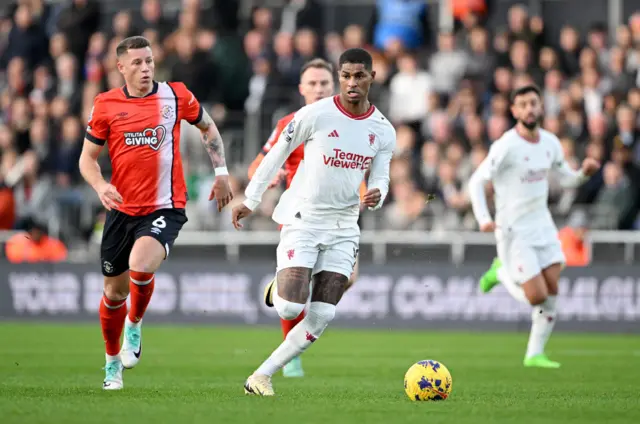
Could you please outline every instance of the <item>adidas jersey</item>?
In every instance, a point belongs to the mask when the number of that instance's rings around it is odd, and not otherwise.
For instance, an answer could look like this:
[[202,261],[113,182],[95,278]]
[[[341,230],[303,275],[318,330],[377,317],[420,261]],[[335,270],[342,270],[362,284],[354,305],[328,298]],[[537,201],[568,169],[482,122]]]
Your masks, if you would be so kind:
[[296,112],[292,120],[281,133],[277,141],[262,161],[245,192],[245,205],[252,211],[258,206],[267,187],[288,156],[300,146],[304,145],[304,158],[300,164],[289,189],[283,194],[273,216],[276,222],[287,225],[300,221],[316,228],[343,228],[357,226],[360,200],[360,187],[366,171],[371,169],[367,188],[379,188],[383,198],[374,209],[380,208],[387,194],[389,182],[389,166],[396,143],[395,129],[383,115],[372,105],[365,114],[357,116],[343,109],[338,96],[327,98],[306,106]]
[[[301,145],[291,153],[286,160],[284,165],[287,172],[286,181],[287,190],[290,186],[294,176],[297,171],[298,167],[304,156],[304,147]],[[280,135],[293,118],[296,113],[291,113],[278,121],[276,127],[263,147],[262,152],[266,155],[276,143]]]
[[492,144],[488,155],[471,177],[469,184],[469,192],[475,216],[480,225],[492,221],[487,205],[484,186],[486,182],[492,182],[495,194],[497,235],[507,232],[524,237],[531,243],[544,242],[556,237],[556,228],[548,208],[548,194],[549,190],[548,175],[550,171],[558,172],[562,184],[568,187],[578,185],[587,180],[581,172],[572,170],[566,161],[559,139],[550,132],[540,129],[538,139],[534,141],[525,140],[514,127]]

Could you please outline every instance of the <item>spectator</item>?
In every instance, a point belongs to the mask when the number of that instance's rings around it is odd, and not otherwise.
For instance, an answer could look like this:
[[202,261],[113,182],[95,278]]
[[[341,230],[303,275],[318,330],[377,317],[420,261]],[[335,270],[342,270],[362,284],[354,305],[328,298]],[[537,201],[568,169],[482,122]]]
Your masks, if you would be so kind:
[[283,9],[282,14],[280,31],[292,33],[299,29],[308,29],[313,31],[318,35],[322,36],[324,29],[324,24],[323,20],[324,14],[320,3],[316,0],[289,0],[287,4]]
[[20,4],[15,11],[14,20],[15,23],[8,36],[8,45],[4,53],[0,59],[0,69],[5,69],[10,60],[16,57],[19,57],[24,59],[28,68],[32,69],[46,59],[47,46],[48,38],[44,28],[36,21],[33,18],[30,7],[26,4]]
[[566,74],[575,75],[580,70],[579,65],[579,56],[580,52],[579,35],[576,29],[572,26],[566,25],[561,29],[560,38],[560,46],[561,52],[560,56],[563,69]]
[[12,263],[40,263],[44,262],[48,263],[65,261],[67,257],[67,249],[61,241],[47,235],[45,226],[29,218],[25,223],[25,232],[14,235],[7,242],[5,248],[6,257]]
[[566,266],[571,267],[583,267],[588,265],[591,261],[591,247],[587,239],[587,235],[589,227],[588,218],[585,212],[581,210],[577,210],[572,215],[567,226],[563,227],[559,232],[559,236],[564,254],[566,259]]
[[412,124],[419,129],[419,121],[428,114],[429,108],[428,100],[432,90],[433,82],[430,75],[427,71],[420,70],[416,58],[407,54],[398,59],[398,73],[392,77],[390,84],[390,104],[389,117],[394,124]]
[[466,70],[466,75],[477,79],[483,84],[479,87],[479,91],[483,92],[487,89],[486,85],[490,82],[493,69],[495,65],[495,58],[489,49],[489,32],[484,28],[476,27],[471,30],[469,37],[469,58]]
[[399,42],[403,49],[416,49],[429,43],[430,26],[428,19],[428,6],[424,1],[418,0],[385,0],[377,2],[372,20],[371,27],[372,41],[376,48],[383,50],[388,50],[390,43]]
[[100,3],[96,0],[72,0],[71,4],[65,9],[61,11],[57,24],[58,30],[62,32],[69,41],[69,49],[79,62],[84,63],[84,59],[90,37],[94,33],[98,30],[100,22]]
[[438,50],[431,58],[429,68],[434,84],[434,90],[442,94],[452,94],[455,90],[458,83],[461,79],[466,71],[468,58],[465,52],[457,48],[455,44],[455,39],[452,33],[448,32],[441,32],[438,37]]
[[194,38],[185,33],[178,33],[175,39],[175,54],[169,59],[173,64],[171,68],[171,79],[174,80],[184,82],[198,99],[203,102],[212,100],[215,93],[214,84],[211,83],[216,81],[215,68],[206,55],[202,52],[197,51]]
[[157,31],[160,40],[164,39],[171,31],[172,23],[164,14],[162,8],[161,0],[143,0],[142,5],[139,12],[136,13],[133,18],[133,26],[138,29],[151,29]]

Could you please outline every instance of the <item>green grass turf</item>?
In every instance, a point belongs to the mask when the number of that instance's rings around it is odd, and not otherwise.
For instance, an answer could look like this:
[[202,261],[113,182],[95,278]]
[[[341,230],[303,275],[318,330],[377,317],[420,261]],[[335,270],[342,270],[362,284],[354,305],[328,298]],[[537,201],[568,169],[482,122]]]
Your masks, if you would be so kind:
[[[515,334],[329,330],[302,358],[307,377],[298,380],[285,379],[279,374],[274,379],[276,398],[245,397],[242,388],[244,380],[280,342],[280,332],[275,328],[160,327],[149,325],[145,328],[143,357],[136,369],[124,372],[125,390],[118,392],[102,392],[103,343],[98,325],[5,324],[0,324],[0,420],[1,424],[62,423],[136,423],[217,423],[335,424],[414,423],[418,422],[458,424],[473,423],[623,423],[640,422],[640,337],[554,334],[549,347],[550,356],[564,364],[560,370],[524,369],[521,362],[527,334]],[[410,365],[421,359],[439,359],[450,369],[453,377],[453,393],[445,402],[411,402],[403,391],[403,375]]]

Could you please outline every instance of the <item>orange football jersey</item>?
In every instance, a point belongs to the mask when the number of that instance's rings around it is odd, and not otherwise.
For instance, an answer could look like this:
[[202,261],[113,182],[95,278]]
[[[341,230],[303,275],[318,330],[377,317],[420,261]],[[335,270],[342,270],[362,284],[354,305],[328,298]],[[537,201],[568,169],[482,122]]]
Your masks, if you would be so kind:
[[125,86],[102,93],[96,97],[89,119],[86,135],[87,139],[99,145],[107,144],[112,166],[112,175],[111,182],[123,197],[123,203],[116,208],[124,213],[135,216],[147,215],[159,209],[170,208],[185,208],[187,199],[187,190],[180,153],[180,128],[182,119],[194,125],[201,120],[203,112],[199,102],[182,82],[154,82],[153,89],[147,96],[140,98],[130,96]]

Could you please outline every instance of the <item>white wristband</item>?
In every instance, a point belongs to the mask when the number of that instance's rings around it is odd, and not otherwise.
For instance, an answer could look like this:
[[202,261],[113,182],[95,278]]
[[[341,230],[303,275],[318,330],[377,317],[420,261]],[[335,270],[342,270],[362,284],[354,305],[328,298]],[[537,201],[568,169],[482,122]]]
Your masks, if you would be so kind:
[[215,176],[224,176],[229,175],[227,167],[219,167],[214,169]]

